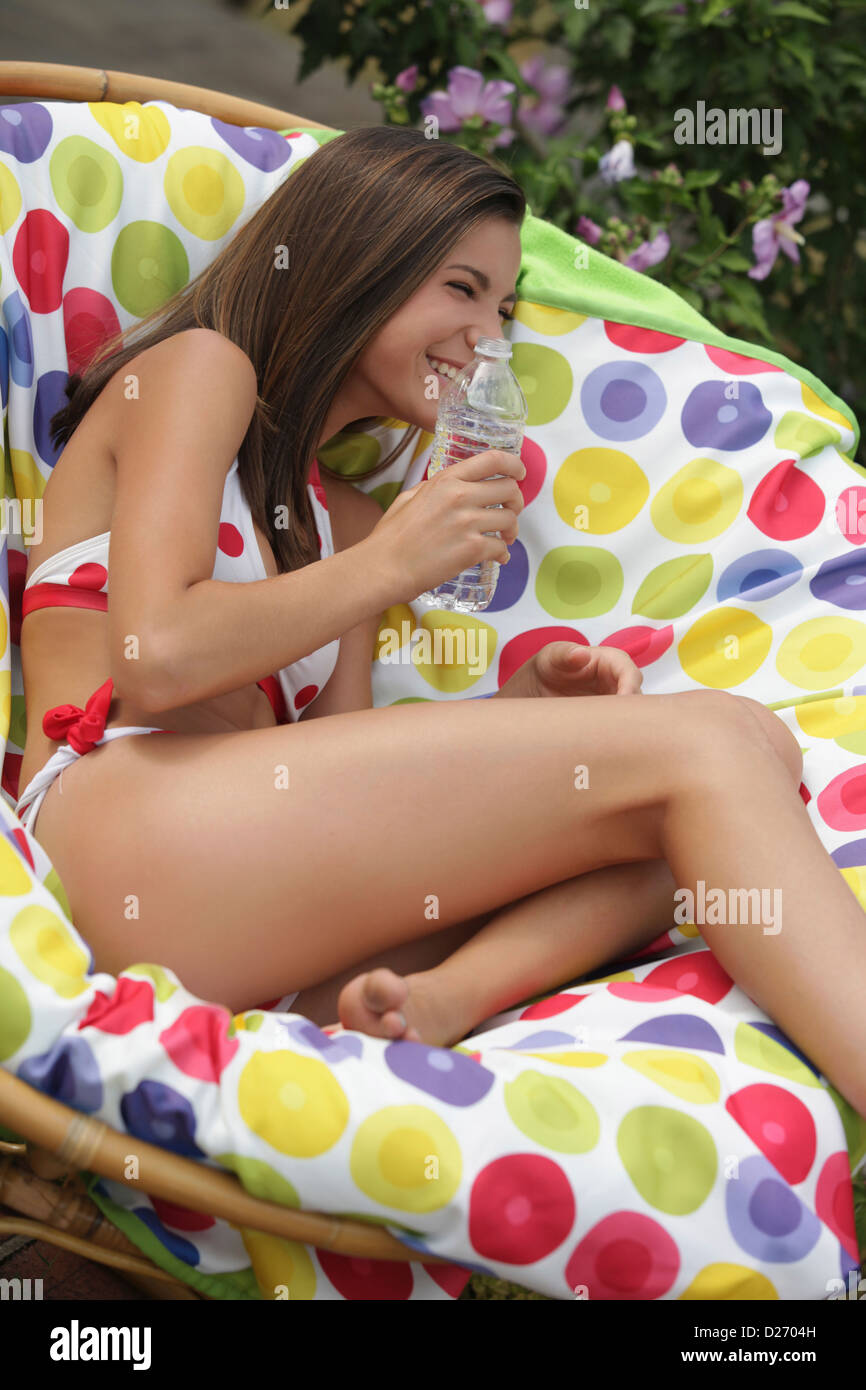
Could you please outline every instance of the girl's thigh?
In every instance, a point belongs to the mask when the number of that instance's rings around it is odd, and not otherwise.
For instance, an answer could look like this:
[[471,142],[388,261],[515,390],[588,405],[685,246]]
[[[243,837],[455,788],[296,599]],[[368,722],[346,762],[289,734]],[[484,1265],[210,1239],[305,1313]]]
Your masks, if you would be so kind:
[[[62,879],[76,926],[93,951],[95,968],[113,973],[140,961],[172,968],[189,991],[237,1010],[324,981],[375,953],[454,927],[547,885],[609,863],[658,857],[666,770],[675,766],[702,696],[639,696],[570,701],[463,701],[358,711],[293,725],[224,734],[154,734],[113,740],[76,761],[47,792],[35,832]],[[574,766],[589,758],[593,789],[575,791]]]

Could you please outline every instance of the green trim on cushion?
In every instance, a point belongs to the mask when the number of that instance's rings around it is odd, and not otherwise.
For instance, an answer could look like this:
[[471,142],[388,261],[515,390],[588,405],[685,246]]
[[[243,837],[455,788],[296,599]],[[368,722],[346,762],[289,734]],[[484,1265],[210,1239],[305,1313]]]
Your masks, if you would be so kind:
[[[778,352],[752,342],[728,336],[686,303],[674,290],[600,252],[546,220],[537,218],[528,209],[521,231],[523,254],[517,287],[521,300],[658,331],[699,343],[713,345],[776,365],[809,386],[820,398],[849,421],[854,432],[851,458],[857,451],[861,429],[849,405],[829,390],[822,381]],[[321,146],[345,132],[292,127],[290,131],[303,130]],[[584,269],[576,269],[574,252],[579,246],[588,259]]]
[[94,1189],[100,1178],[97,1174],[81,1173],[90,1196],[105,1216],[116,1226],[150,1259],[163,1270],[211,1298],[232,1301],[261,1301],[261,1295],[252,1267],[220,1275],[206,1275],[171,1254],[141,1219]]

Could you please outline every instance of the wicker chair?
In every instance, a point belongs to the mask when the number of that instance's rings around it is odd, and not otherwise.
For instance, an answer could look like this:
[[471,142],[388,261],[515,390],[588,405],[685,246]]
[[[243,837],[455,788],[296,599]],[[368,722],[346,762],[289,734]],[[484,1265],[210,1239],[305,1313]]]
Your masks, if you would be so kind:
[[[18,1215],[0,1215],[0,1235],[21,1235],[40,1239],[119,1270],[142,1292],[159,1299],[198,1299],[203,1296],[158,1267],[105,1218],[85,1189],[80,1172],[96,1173],[189,1208],[255,1230],[349,1256],[385,1260],[422,1260],[426,1266],[451,1263],[409,1250],[387,1232],[365,1223],[295,1210],[251,1196],[237,1178],[137,1140],[135,1152],[141,1156],[139,1179],[119,1178],[130,1137],[39,1092],[0,1068],[0,1123],[26,1141],[18,1144],[0,1140],[0,1206]],[[88,102],[166,101],[241,126],[331,129],[293,114],[205,88],[133,74],[46,63],[1,61],[0,96]]]

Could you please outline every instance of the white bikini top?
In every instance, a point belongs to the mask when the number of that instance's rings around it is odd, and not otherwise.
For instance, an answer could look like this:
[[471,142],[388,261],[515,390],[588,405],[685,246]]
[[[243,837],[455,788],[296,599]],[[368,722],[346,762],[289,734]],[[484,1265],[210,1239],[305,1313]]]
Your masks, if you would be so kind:
[[[61,550],[40,565],[29,576],[23,593],[22,618],[41,607],[72,606],[107,611],[110,530]],[[213,579],[230,582],[249,582],[267,578],[249,507],[243,497],[237,456],[228,472],[224,486]],[[334,670],[339,653],[340,639],[336,639],[258,683],[271,701],[279,722],[294,722],[323,689]],[[321,558],[334,554],[333,538],[327,502],[316,458],[307,487],[316,524]]]

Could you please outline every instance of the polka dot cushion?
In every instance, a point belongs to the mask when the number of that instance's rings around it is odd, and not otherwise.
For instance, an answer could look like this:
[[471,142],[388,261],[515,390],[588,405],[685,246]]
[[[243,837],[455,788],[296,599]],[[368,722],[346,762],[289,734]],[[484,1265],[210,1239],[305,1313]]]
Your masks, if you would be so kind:
[[[116,977],[97,972],[52,864],[12,811],[26,732],[18,637],[31,514],[57,459],[46,432],[69,375],[115,327],[133,323],[198,274],[301,158],[312,157],[329,132],[242,130],[163,102],[95,105],[36,102],[0,107],[0,359],[7,524],[1,558],[0,754],[4,753],[0,848],[0,1063],[36,1089],[139,1138],[235,1172],[248,1191],[288,1206],[378,1221],[423,1258],[412,1263],[358,1261],[221,1222],[107,1179],[90,1179],[95,1201],[159,1265],[217,1299],[456,1299],[473,1272],[490,1273],[556,1299],[826,1299],[858,1264],[851,1172],[866,1158],[866,1128],[795,1045],[727,976],[687,922],[612,969],[487,1020],[457,1048],[441,1049],[322,1030],[300,1016],[262,1007],[236,1016],[196,996],[159,963],[132,963]],[[406,603],[385,613],[373,675],[375,703],[487,697],[544,642],[564,638],[622,646],[642,668],[647,692],[725,688],[772,704],[806,750],[801,794],[820,838],[866,908],[866,714],[863,540],[866,478],[851,461],[856,425],[826,387],[779,357],[723,337],[661,286],[612,263],[530,215],[525,225],[512,361],[529,403],[520,535],[487,611],[461,617]],[[363,476],[403,436],[403,422],[384,420],[365,434],[332,440],[321,456],[386,505],[426,473],[431,437],[408,444],[385,473]],[[470,638],[463,651],[433,640],[447,626]]]

